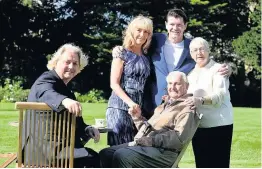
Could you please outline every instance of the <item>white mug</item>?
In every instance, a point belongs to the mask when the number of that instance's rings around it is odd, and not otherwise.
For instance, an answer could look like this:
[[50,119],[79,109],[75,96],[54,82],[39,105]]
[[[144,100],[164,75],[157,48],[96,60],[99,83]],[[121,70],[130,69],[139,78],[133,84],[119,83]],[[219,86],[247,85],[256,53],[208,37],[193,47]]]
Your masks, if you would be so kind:
[[95,119],[95,126],[99,128],[100,127],[105,127],[105,121],[106,123],[105,119]]

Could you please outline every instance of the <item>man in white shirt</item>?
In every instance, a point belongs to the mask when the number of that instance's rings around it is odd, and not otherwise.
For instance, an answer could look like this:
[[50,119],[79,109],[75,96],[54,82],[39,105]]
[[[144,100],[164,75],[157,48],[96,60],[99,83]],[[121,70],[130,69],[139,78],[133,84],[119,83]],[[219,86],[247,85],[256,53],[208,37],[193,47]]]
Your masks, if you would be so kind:
[[[190,55],[189,46],[191,39],[184,37],[184,32],[187,27],[188,19],[186,15],[182,10],[178,9],[171,9],[168,13],[166,19],[165,26],[166,24],[167,33],[154,33],[148,55],[153,65],[151,68],[152,69],[150,77],[148,79],[144,92],[144,96],[143,115],[148,119],[152,116],[151,112],[162,102],[162,96],[167,95],[166,88],[167,84],[165,80],[169,72],[175,71],[179,71],[184,73],[187,75],[195,66],[195,62]],[[231,68],[224,64],[218,71],[222,75],[227,75],[231,74]],[[120,47],[113,50],[113,53],[121,53],[124,48]]]
[[[147,112],[152,112],[156,106],[160,105],[162,101],[162,96],[166,95],[166,83],[165,79],[169,72],[176,71],[180,71],[187,74],[195,67],[195,61],[191,58],[189,50],[190,39],[184,37],[184,32],[187,27],[188,19],[186,15],[182,10],[178,9],[171,9],[168,13],[166,19],[165,26],[166,24],[167,33],[155,33],[152,38],[152,41],[149,53],[150,58],[153,65],[151,68],[153,70],[147,84],[150,87],[145,87],[144,96],[145,103],[143,108],[144,114],[148,119],[151,115]],[[231,74],[231,68],[223,64],[218,71],[222,75],[226,75]]]

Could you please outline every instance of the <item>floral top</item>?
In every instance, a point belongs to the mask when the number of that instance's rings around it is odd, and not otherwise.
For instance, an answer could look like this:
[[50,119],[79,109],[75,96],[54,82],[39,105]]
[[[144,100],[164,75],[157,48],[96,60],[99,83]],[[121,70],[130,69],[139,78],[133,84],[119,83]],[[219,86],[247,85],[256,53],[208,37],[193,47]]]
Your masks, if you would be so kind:
[[[145,83],[147,78],[150,74],[150,65],[149,61],[146,56],[142,55],[143,56],[138,56],[138,55],[126,49],[124,49],[119,55],[115,56],[112,57],[115,58],[120,58],[124,61],[124,65],[123,72],[121,78],[120,85],[122,88],[126,93],[133,101],[141,106],[142,106],[142,100]],[[128,105],[112,91],[112,93],[109,99],[108,106],[108,107],[121,109],[124,110],[128,110]]]

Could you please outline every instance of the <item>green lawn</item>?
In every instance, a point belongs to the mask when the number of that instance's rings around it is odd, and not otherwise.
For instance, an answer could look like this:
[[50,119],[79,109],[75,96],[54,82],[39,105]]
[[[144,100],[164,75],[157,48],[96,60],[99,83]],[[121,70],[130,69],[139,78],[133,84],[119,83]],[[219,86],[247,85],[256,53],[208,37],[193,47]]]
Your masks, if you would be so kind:
[[[231,159],[231,167],[238,168],[256,168],[261,167],[261,109],[249,108],[234,108],[234,128],[232,148]],[[8,122],[18,121],[18,112],[13,110],[14,104],[4,104],[0,103],[0,129],[1,133],[0,138],[0,153],[16,152],[17,142],[17,127],[10,126]],[[87,124],[94,124],[94,118],[105,118],[106,104],[83,104],[83,115],[84,119]],[[179,167],[186,168],[191,168],[195,167],[194,162],[194,158],[191,145],[189,146],[185,154],[180,163]],[[106,145],[106,134],[102,134],[101,142],[95,144],[92,140],[86,145],[98,151],[107,146]],[[3,163],[4,159],[0,159],[0,163]],[[10,167],[15,167],[15,164],[11,164]]]

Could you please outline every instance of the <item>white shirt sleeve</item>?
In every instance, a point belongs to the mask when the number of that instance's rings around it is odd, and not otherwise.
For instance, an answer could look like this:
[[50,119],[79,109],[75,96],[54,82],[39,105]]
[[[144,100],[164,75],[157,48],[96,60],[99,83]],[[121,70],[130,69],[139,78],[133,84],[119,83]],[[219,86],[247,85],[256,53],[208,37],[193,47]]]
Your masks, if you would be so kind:
[[212,105],[216,106],[216,107],[221,105],[223,102],[225,96],[226,96],[229,86],[229,80],[228,78],[218,74],[217,72],[214,76],[213,74],[213,91],[210,97],[212,101]]

